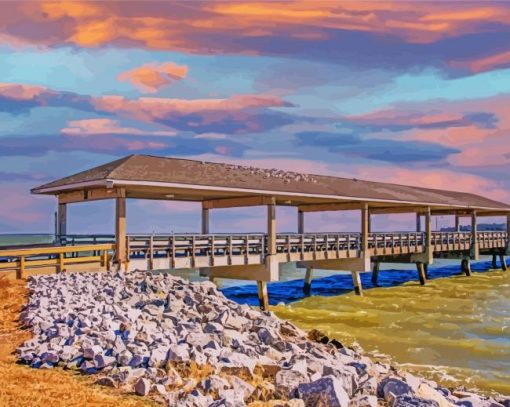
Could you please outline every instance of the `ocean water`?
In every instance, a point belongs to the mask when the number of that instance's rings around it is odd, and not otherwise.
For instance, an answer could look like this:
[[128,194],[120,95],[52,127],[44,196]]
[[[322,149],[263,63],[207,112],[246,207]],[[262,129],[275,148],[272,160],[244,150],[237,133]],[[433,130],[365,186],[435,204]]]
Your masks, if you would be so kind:
[[[351,274],[339,274],[315,279],[312,284],[312,296],[305,298],[302,293],[303,280],[269,284],[268,289],[270,300],[274,312],[279,316],[295,323],[305,329],[318,329],[347,345],[357,342],[372,355],[425,375],[446,385],[465,384],[487,393],[496,392],[510,395],[510,271],[490,270],[491,262],[484,261],[473,264],[473,274],[470,278],[459,274],[458,262],[439,260],[429,271],[429,280],[424,287],[419,284],[415,268],[411,265],[386,265],[387,269],[381,271],[379,277],[381,287],[373,287],[370,281],[370,273],[362,273],[362,280],[365,288],[363,298],[353,294]],[[250,285],[239,287],[227,287],[222,290],[230,299],[256,305],[256,287]]]
[[54,239],[54,234],[0,234],[0,247],[11,246],[39,244],[45,244],[52,243]]

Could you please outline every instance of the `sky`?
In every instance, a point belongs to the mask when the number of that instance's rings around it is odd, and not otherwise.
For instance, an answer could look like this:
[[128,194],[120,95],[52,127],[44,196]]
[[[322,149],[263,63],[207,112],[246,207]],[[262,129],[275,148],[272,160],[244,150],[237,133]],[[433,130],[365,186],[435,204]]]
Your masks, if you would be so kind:
[[[0,233],[53,232],[56,199],[30,195],[31,187],[132,154],[147,154],[213,161],[472,192],[510,204],[510,2],[338,2],[322,1],[268,2],[182,1],[66,2],[0,2]],[[196,204],[136,200],[128,203],[128,233],[199,231],[200,207]],[[113,233],[113,202],[96,202],[69,206],[68,233]],[[213,211],[211,215],[211,232],[242,231],[263,231],[265,223],[263,207]],[[307,216],[306,231],[356,231],[359,227],[359,214],[326,212]],[[413,230],[414,216],[381,216],[373,220],[374,230]],[[294,208],[278,208],[277,227],[280,231],[296,231],[297,217]],[[439,226],[451,225],[452,219],[439,218]]]

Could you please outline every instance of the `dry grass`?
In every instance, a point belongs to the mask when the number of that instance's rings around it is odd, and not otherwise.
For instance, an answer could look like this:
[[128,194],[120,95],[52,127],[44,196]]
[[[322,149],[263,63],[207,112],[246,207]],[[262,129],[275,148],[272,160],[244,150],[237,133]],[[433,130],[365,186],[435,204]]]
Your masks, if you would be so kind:
[[0,406],[32,407],[39,406],[66,406],[131,407],[154,406],[151,401],[133,396],[120,394],[120,390],[106,388],[91,384],[94,379],[61,369],[43,370],[32,369],[26,366],[16,364],[13,353],[19,344],[30,337],[30,332],[20,329],[18,321],[19,312],[26,298],[27,292],[25,281],[0,279]]

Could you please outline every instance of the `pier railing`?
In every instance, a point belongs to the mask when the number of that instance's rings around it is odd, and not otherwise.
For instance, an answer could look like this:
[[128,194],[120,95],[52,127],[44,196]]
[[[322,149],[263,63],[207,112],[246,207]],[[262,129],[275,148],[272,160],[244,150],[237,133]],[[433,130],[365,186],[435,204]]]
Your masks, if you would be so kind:
[[94,265],[104,269],[108,268],[110,258],[110,254],[114,248],[114,244],[97,244],[93,245],[67,246],[42,247],[36,248],[0,250],[0,272],[4,273],[7,272],[15,273],[16,278],[24,278],[26,274],[32,271],[39,273],[62,271],[68,269],[78,269],[82,266],[87,266]]
[[[127,258],[131,260],[147,259],[149,266],[157,263],[165,267],[176,267],[180,265],[187,267],[205,267],[213,265],[261,264],[268,253],[269,242],[267,234],[257,233],[241,234],[136,234],[128,235],[126,241]],[[361,233],[352,233],[280,233],[276,235],[276,253],[279,257],[279,261],[295,261],[307,259],[319,259],[357,257],[363,249]],[[424,252],[427,243],[425,232],[386,232],[384,233],[370,233],[368,239],[369,254],[373,256],[398,255]],[[431,246],[433,251],[438,252],[471,250],[472,236],[470,232],[431,232]],[[114,235],[67,235],[60,237],[59,241],[64,246],[87,244],[94,246],[114,241]],[[504,248],[506,244],[508,233],[500,231],[477,232],[477,241],[480,249]]]

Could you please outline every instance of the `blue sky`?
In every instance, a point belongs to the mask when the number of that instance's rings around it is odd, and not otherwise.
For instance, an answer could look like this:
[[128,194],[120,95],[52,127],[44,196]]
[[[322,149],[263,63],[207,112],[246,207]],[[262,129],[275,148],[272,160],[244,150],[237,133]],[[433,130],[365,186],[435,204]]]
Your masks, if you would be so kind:
[[[184,157],[475,192],[499,200],[510,202],[508,173],[510,156],[510,8],[506,3],[447,2],[424,4],[413,2],[342,3],[305,1],[260,3],[240,2],[171,3],[129,2],[122,9],[107,1],[81,7],[79,2],[42,2],[4,3],[0,27],[0,182],[6,194],[0,201],[0,232],[52,232],[55,199],[31,196],[28,191],[36,185],[134,153]],[[130,206],[130,231],[178,231],[190,225],[198,230],[198,209],[191,205],[133,201]],[[70,232],[113,232],[109,202],[85,206],[70,209]],[[254,230],[265,223],[258,212],[235,211],[213,215],[213,227],[222,232],[233,225],[241,230]],[[309,225],[319,231],[334,225],[337,230],[356,230],[358,219],[350,214],[321,214]],[[379,228],[413,228],[413,219],[396,220],[390,217],[376,222]],[[277,225],[281,231],[295,229],[295,214],[283,208]]]

